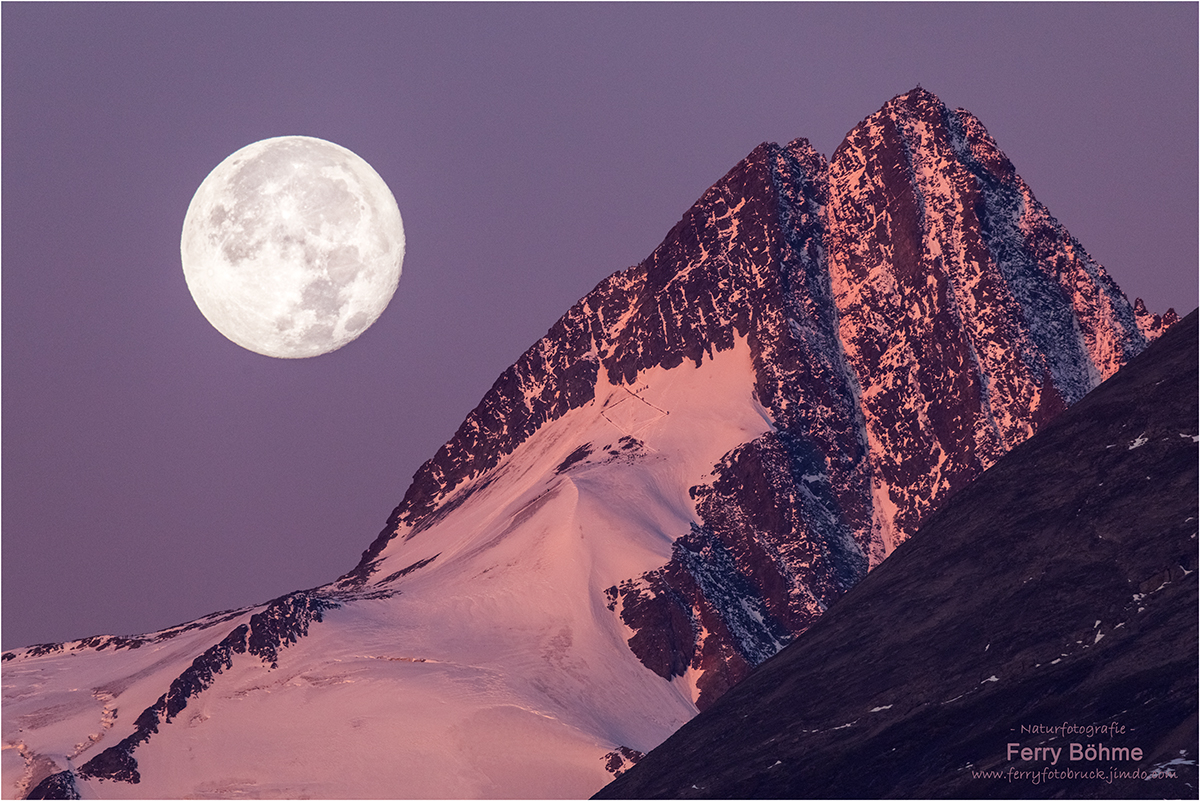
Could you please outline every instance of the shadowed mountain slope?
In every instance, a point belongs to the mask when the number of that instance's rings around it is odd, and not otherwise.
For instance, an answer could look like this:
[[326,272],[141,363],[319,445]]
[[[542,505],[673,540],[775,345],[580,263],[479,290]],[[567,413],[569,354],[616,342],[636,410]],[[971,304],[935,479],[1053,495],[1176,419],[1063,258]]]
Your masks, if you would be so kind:
[[[599,793],[596,798],[1195,797],[1197,790],[1197,315],[1195,311],[1127,366],[956,495],[910,539],[798,639]],[[1121,749],[1141,749],[1140,760],[1125,756]],[[1072,760],[1071,743],[1079,743],[1081,758]]]

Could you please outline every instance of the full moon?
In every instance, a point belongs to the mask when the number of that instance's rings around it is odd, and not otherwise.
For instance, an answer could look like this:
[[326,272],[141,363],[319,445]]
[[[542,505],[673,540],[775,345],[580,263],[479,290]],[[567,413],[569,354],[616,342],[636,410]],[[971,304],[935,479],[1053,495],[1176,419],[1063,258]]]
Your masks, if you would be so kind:
[[233,153],[212,170],[196,191],[185,216],[181,240],[181,258],[187,285],[200,311],[217,330],[233,342],[256,353],[279,358],[307,358],[336,350],[359,336],[382,314],[398,286],[405,246],[403,224],[396,201],[383,179],[360,156],[334,143],[307,136],[286,136],[257,141]]

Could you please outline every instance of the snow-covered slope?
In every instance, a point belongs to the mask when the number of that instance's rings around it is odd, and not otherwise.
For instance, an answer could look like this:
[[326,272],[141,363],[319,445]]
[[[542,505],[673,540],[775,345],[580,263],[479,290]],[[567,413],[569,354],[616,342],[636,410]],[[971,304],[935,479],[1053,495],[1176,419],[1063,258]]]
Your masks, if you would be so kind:
[[804,141],[760,146],[702,197],[647,260],[603,281],[502,375],[454,436],[422,469],[357,567],[331,584],[140,638],[106,638],[21,649],[3,655],[4,795],[80,793],[100,797],[569,797],[590,795],[809,626],[950,494],[1133,355],[1173,320],[1133,309],[1106,275],[1036,201],[974,118],[914,89],[856,127],[829,164]]
[[87,793],[133,797],[248,794],[274,796],[585,797],[610,779],[611,752],[649,750],[696,713],[688,682],[666,682],[640,664],[624,643],[631,634],[610,608],[604,589],[667,561],[673,538],[699,521],[688,495],[727,450],[770,429],[768,413],[753,397],[753,371],[748,345],[741,340],[701,364],[645,370],[632,385],[598,380],[594,400],[545,424],[483,475],[462,483],[448,498],[455,512],[386,546],[370,583],[357,588],[351,580],[279,599],[268,606],[224,615],[222,624],[172,637],[154,636],[117,652],[88,643],[70,643],[44,654],[19,651],[5,666],[5,792],[17,794],[56,770],[74,766]]

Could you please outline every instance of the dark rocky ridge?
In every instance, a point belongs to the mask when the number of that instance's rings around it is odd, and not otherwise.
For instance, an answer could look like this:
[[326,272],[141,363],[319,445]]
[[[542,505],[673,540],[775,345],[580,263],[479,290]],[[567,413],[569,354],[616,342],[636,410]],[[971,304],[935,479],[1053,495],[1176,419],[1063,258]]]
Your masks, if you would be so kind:
[[[1195,311],[1118,374],[1009,454],[930,517],[921,530],[793,643],[595,796],[599,798],[1104,797],[1195,797],[1197,785],[1197,417],[1197,315]],[[1064,748],[1058,767],[1174,771],[1175,778],[1098,780],[1052,779],[1041,784],[978,775],[980,771],[1040,770],[1049,763],[1007,759],[1008,744]],[[1143,749],[1142,760],[1069,761],[1070,742]],[[1112,735],[1022,731],[1023,726],[1097,726],[1115,723],[1125,728]]]
[[[97,635],[69,643],[58,642],[33,645],[23,649],[23,655],[32,657],[66,650],[69,644],[72,651],[87,649],[102,651],[110,647],[115,651],[126,649],[137,649],[148,643],[172,639],[187,631],[210,628],[229,621],[243,614],[247,609],[236,609],[213,613],[188,623],[177,625],[150,635],[132,636],[110,635]],[[0,661],[9,661],[16,658],[18,651],[9,651],[0,656]]]
[[[713,469],[713,482],[691,491],[703,526],[681,534],[670,564],[608,589],[609,606],[635,631],[629,645],[646,666],[669,680],[695,669],[698,707],[705,707],[806,627],[955,492],[1138,352],[1174,320],[1131,307],[1110,277],[1038,202],[977,119],[918,88],[894,99],[851,131],[828,164],[805,140],[759,146],[694,205],[647,260],[601,282],[500,378],[447,444],[419,470],[403,500],[342,586],[366,584],[391,538],[417,536],[487,482],[486,473],[543,424],[593,400],[597,377],[631,385],[646,368],[698,364],[745,336],[753,357],[756,393],[776,429],[726,455]],[[742,611],[751,607],[766,617],[752,624]]]
[[81,798],[73,773],[69,770],[53,774],[42,781],[25,797],[29,799],[77,799]]
[[157,732],[159,723],[168,723],[186,707],[188,699],[210,686],[218,674],[232,667],[234,654],[246,653],[249,626],[242,623],[221,641],[196,658],[184,672],[172,682],[167,692],[139,715],[134,724],[134,732],[85,763],[79,770],[79,776],[86,779],[106,779],[131,783],[141,782],[133,751]]
[[[191,665],[173,680],[169,688],[154,704],[142,711],[134,723],[134,732],[94,757],[79,768],[77,776],[87,779],[113,780],[136,784],[141,779],[133,751],[159,731],[159,723],[169,723],[185,709],[190,699],[212,685],[217,675],[232,667],[234,655],[250,653],[272,668],[277,667],[278,651],[307,634],[310,624],[322,621],[324,611],[339,607],[342,599],[333,594],[311,590],[291,593],[269,602],[246,623],[236,626],[226,637],[194,659]],[[75,774],[69,770],[48,776],[27,797],[49,798],[69,787],[75,787]]]

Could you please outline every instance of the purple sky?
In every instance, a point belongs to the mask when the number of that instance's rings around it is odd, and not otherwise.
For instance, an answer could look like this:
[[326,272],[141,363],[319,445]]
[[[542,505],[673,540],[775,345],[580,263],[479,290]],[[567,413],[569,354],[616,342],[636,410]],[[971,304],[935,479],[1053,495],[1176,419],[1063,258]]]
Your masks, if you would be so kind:
[[[599,280],[646,257],[698,196],[762,141],[808,137],[827,157],[858,121],[917,84],[978,115],[1039,197],[1127,291],[1158,311],[1197,305],[1197,5],[1128,4],[910,5],[384,5],[5,4],[2,21],[2,412],[3,648],[104,633],[140,633],[326,582],[353,567],[402,496],[415,469],[448,439],[498,375]],[[408,245],[399,291],[376,325],[341,351],[308,360],[275,360],[240,349],[206,323],[187,292],[179,260],[179,232],[192,193],[215,164],[250,141],[301,133],[335,141],[364,157],[388,181],[404,216]]]

